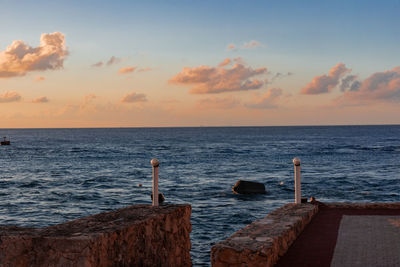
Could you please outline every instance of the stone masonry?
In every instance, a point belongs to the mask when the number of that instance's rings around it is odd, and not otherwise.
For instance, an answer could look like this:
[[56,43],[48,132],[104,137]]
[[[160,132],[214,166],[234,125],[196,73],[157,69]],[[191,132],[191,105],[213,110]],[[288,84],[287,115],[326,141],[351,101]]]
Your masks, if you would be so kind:
[[99,214],[44,228],[24,228],[12,226],[0,226],[0,266],[82,266],[86,267],[103,266],[191,266],[190,250],[191,246],[190,240],[191,224],[190,220],[191,210],[191,205],[170,205],[155,207],[148,205],[137,205]]
[[318,211],[318,205],[306,204],[287,204],[282,207],[272,212],[262,219],[256,221],[235,233],[227,239],[213,246],[211,252],[211,262],[214,267],[228,266],[232,267],[239,266],[261,266],[266,267],[273,266],[277,261],[279,257],[283,255],[313,217]]

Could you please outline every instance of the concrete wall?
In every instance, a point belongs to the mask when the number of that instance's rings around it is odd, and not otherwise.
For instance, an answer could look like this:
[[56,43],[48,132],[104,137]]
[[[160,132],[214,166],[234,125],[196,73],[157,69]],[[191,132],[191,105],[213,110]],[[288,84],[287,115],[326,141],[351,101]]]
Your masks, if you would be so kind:
[[260,266],[264,267],[273,266],[277,261],[279,257],[283,255],[313,217],[318,211],[318,205],[306,204],[288,204],[268,214],[264,219],[256,221],[235,233],[227,239],[213,246],[211,252],[211,262],[213,267],[227,266],[231,267],[240,266]]
[[190,220],[191,210],[191,205],[171,205],[156,207],[145,205],[136,205],[110,212],[94,215],[54,226],[43,228],[0,227],[0,266],[118,266],[191,266],[190,250],[191,246],[190,240],[191,224]]

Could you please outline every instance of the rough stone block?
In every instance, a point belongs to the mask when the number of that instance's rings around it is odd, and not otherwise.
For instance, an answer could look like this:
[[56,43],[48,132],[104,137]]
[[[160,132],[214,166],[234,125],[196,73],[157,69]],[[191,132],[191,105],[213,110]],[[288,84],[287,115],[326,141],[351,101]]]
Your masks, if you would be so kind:
[[137,205],[79,219],[61,224],[43,228],[24,228],[12,226],[6,226],[0,227],[0,266],[83,266],[87,267],[102,266],[191,266],[190,250],[191,246],[190,239],[191,225],[190,221],[191,209],[190,205],[171,205],[155,207],[148,205]]

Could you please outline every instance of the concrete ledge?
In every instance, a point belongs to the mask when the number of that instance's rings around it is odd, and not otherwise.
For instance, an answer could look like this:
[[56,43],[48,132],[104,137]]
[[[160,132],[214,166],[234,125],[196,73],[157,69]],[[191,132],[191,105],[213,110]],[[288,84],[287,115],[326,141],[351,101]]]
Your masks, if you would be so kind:
[[318,205],[306,204],[287,204],[282,207],[270,213],[264,218],[254,222],[231,236],[227,239],[214,245],[211,250],[211,265],[217,267],[222,266],[271,266],[276,263],[279,257],[283,255],[298,236],[318,211]]
[[341,202],[332,202],[330,203],[319,203],[320,206],[325,208],[334,209],[400,209],[400,202],[388,203],[383,203],[385,202],[379,203],[361,203]]
[[136,205],[106,213],[102,213],[61,224],[44,228],[23,228],[12,226],[0,226],[0,266],[147,266],[191,266],[190,251],[191,247],[190,238],[191,226],[190,219],[191,205],[171,205],[155,207],[148,205]]

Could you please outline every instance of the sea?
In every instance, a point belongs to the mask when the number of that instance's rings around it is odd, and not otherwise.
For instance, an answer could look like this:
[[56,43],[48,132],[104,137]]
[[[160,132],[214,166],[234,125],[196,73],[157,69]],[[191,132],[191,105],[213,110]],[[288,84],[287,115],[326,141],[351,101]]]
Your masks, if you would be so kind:
[[[0,146],[0,224],[35,227],[42,227],[64,222],[85,216],[136,204],[151,204],[152,176],[151,158],[159,159],[159,189],[166,197],[165,203],[181,204],[186,202],[192,206],[191,258],[194,266],[210,266],[210,247],[257,219],[265,217],[269,212],[287,203],[294,202],[294,174],[293,157],[301,159],[302,189],[303,198],[314,196],[318,201],[389,202],[400,202],[400,125],[380,126],[312,126],[280,127],[207,127],[185,128],[123,128],[57,129],[0,129],[0,135],[11,138],[11,146]],[[265,184],[267,195],[237,195],[232,192],[232,186],[239,180],[255,181]]]

